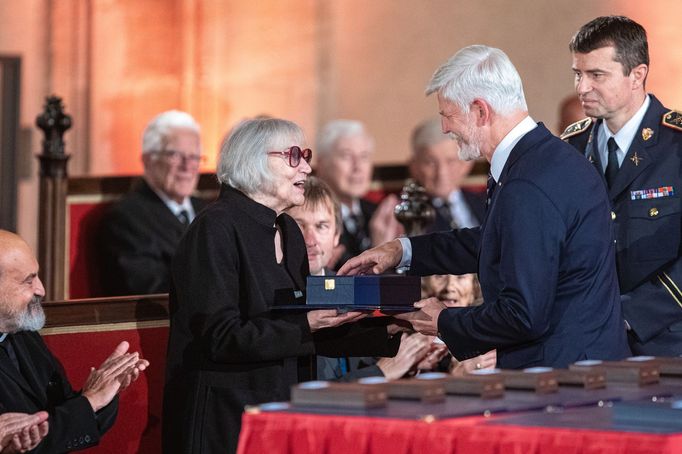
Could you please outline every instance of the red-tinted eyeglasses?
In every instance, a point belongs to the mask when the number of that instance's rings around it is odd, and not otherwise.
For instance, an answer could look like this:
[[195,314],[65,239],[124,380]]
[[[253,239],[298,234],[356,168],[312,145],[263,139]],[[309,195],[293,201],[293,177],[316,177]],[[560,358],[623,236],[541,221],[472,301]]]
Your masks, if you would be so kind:
[[284,157],[288,157],[288,165],[295,168],[299,165],[302,157],[307,163],[310,163],[312,156],[312,150],[307,148],[302,150],[299,146],[293,146],[288,149],[284,151],[268,151],[267,154],[270,155],[280,155]]

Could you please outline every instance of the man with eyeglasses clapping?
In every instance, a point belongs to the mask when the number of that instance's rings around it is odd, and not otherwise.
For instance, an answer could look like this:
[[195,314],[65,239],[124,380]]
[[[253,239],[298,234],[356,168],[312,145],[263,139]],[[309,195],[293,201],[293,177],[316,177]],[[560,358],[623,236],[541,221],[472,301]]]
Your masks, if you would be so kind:
[[144,130],[142,147],[143,177],[133,189],[107,213],[103,225],[105,275],[103,284],[108,295],[120,295],[162,293],[169,292],[169,270],[171,258],[180,239],[186,228],[205,204],[202,200],[191,196],[198,183],[200,165],[204,157],[201,153],[200,128],[192,116],[184,112],[172,110],[157,115]]

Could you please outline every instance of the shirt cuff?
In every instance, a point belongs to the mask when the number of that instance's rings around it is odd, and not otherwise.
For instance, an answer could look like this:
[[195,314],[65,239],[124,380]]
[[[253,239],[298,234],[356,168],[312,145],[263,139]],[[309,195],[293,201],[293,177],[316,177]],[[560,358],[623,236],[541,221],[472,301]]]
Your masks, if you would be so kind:
[[412,250],[411,241],[405,237],[401,237],[397,239],[400,241],[402,248],[402,257],[396,269],[400,272],[408,271],[410,269],[412,256]]

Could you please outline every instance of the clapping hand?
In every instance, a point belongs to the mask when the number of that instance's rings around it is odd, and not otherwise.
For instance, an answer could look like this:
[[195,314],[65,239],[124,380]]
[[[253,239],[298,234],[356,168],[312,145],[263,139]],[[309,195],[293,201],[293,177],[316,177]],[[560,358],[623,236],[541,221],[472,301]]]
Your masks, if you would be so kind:
[[128,342],[124,341],[118,345],[114,351],[102,364],[98,369],[92,368],[90,373],[84,385],[82,394],[88,399],[95,412],[107,405],[112,401],[116,394],[127,387],[139,377],[140,372],[144,371],[149,365],[149,361],[139,358],[138,352],[128,353],[129,346]]
[[388,358],[382,358],[378,360],[377,365],[385,377],[389,380],[399,379],[407,373],[411,371],[416,371],[418,364],[426,358],[430,351],[431,339],[418,333],[409,334],[403,333],[398,351],[394,357]]
[[0,416],[0,452],[5,453],[19,453],[34,449],[47,434],[49,430],[48,417],[48,412],[42,411],[34,414],[16,413],[5,413]]
[[404,228],[397,220],[394,213],[395,208],[399,201],[398,197],[394,194],[388,194],[381,202],[378,206],[369,222],[369,227],[372,246],[376,246],[381,245],[398,237],[404,234]]

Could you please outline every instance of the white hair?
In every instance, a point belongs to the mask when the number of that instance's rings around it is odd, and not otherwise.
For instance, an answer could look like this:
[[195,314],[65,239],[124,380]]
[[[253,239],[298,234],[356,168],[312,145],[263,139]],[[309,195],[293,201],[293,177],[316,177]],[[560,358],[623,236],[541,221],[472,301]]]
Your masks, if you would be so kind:
[[257,118],[243,121],[237,124],[222,144],[217,169],[217,177],[220,182],[231,186],[250,196],[257,193],[266,191],[271,188],[273,177],[268,165],[268,151],[284,151],[294,140],[301,148],[305,142],[305,137],[300,127],[291,121],[273,118]]
[[190,114],[176,110],[170,110],[159,114],[150,121],[143,132],[142,149],[143,154],[154,152],[163,151],[166,144],[167,138],[172,131],[179,129],[186,129],[194,131],[198,136],[200,133],[200,128],[198,124]]
[[525,98],[521,79],[516,69],[504,52],[499,49],[481,45],[472,45],[462,49],[436,70],[426,89],[426,96],[436,92],[447,100],[456,104],[464,113],[468,113],[471,103],[476,99],[485,100],[492,108],[496,112],[502,115],[507,115],[518,110],[528,110]]
[[369,135],[363,123],[359,121],[353,120],[340,119],[331,121],[326,124],[318,135],[317,142],[317,147],[315,151],[318,159],[322,159],[332,153],[336,144],[339,139],[347,137],[363,136],[368,139],[373,149],[374,143],[373,138]]

